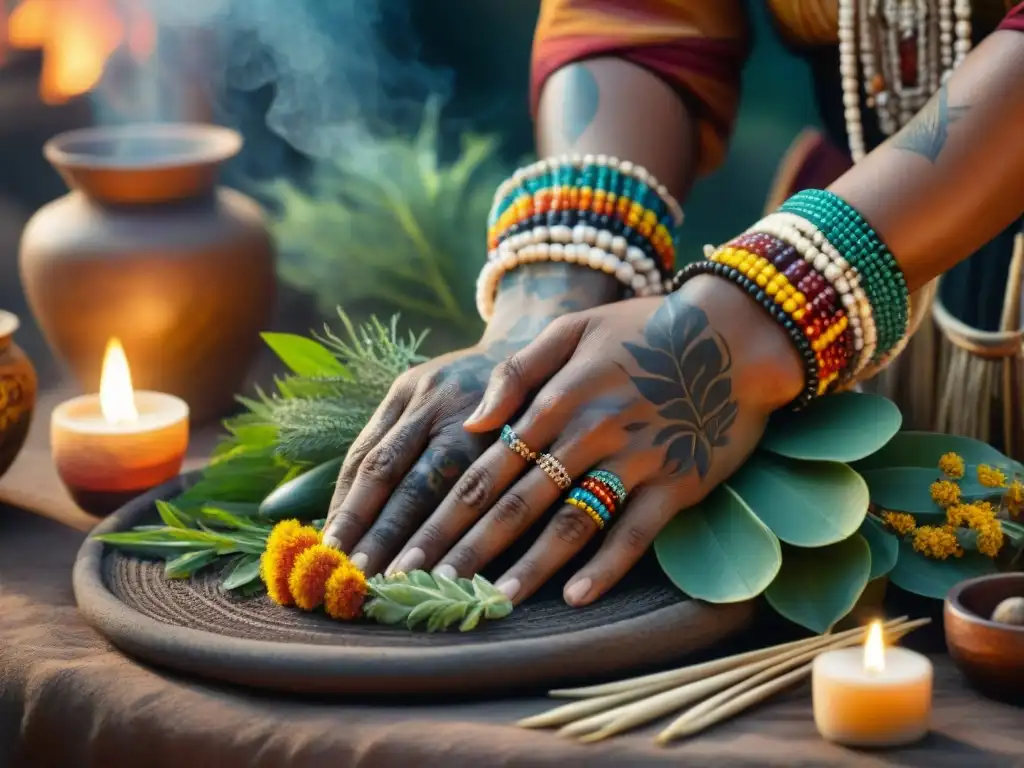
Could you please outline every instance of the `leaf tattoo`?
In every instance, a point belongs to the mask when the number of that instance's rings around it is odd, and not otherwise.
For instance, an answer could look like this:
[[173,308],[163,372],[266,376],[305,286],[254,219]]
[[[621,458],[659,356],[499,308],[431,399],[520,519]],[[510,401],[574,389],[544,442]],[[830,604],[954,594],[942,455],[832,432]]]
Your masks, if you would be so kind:
[[668,444],[664,466],[673,474],[682,475],[695,468],[703,481],[710,469],[712,449],[728,445],[728,433],[737,416],[738,404],[732,398],[731,355],[723,338],[711,328],[706,314],[700,309],[686,303],[675,294],[664,301],[648,322],[644,331],[646,346],[627,342],[623,345],[646,375],[630,375],[631,381],[643,397],[659,408],[658,413],[668,424],[657,433],[654,439],[656,445]]

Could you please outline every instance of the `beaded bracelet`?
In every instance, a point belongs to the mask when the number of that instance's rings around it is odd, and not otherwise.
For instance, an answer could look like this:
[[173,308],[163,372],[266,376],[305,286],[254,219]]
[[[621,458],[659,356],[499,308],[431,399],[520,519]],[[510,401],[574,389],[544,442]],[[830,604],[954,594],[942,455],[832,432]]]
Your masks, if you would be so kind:
[[852,335],[848,330],[848,319],[837,299],[835,291],[812,266],[800,258],[795,248],[782,241],[763,234],[755,235],[742,235],[713,253],[710,260],[734,268],[757,284],[796,324],[810,343],[818,368],[818,387],[815,394],[820,396],[850,365]]
[[792,403],[792,407],[796,409],[802,408],[812,401],[818,393],[819,389],[817,356],[810,341],[799,326],[764,288],[736,268],[720,262],[700,261],[686,266],[676,275],[673,284],[676,291],[690,279],[699,275],[715,275],[729,280],[744,290],[778,323],[783,327],[793,342],[803,363],[805,376],[805,385],[803,390]]
[[875,363],[892,354],[907,333],[910,313],[909,293],[903,273],[895,259],[880,237],[859,212],[835,194],[824,190],[804,190],[791,197],[779,208],[783,212],[797,214],[814,224],[825,238],[858,272],[868,301],[872,309],[877,330],[877,347],[871,361]]
[[488,222],[488,260],[477,282],[477,304],[482,318],[489,319],[502,275],[522,264],[539,261],[566,261],[613,274],[632,296],[658,295],[668,290],[675,258],[674,229],[682,223],[684,212],[665,187],[643,168],[615,158],[587,155],[544,159],[519,170],[499,186]]

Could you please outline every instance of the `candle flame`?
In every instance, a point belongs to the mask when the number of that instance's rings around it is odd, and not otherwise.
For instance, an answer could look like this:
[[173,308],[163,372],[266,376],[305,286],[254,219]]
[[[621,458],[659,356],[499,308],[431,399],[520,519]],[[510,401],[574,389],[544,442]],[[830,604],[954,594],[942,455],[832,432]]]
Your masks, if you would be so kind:
[[864,662],[865,670],[872,672],[882,672],[885,668],[885,648],[882,622],[877,620],[872,622],[869,628],[864,648]]
[[138,420],[139,415],[136,406],[130,370],[124,349],[119,339],[115,337],[108,341],[103,361],[99,391],[100,406],[103,417],[109,424],[130,423]]

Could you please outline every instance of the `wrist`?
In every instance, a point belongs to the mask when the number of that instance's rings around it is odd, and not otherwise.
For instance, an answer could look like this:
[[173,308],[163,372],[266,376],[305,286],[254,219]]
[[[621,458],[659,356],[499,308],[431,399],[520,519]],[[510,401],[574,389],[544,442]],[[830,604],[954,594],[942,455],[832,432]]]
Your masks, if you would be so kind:
[[733,355],[734,381],[740,401],[767,411],[774,411],[791,403],[803,390],[805,373],[798,351],[784,328],[738,286],[728,280],[704,274],[687,281],[678,291],[685,300],[702,308],[707,314],[712,325],[725,339]]
[[503,337],[515,326],[522,326],[523,318],[531,318],[534,325],[544,324],[563,315],[593,308],[622,299],[623,287],[614,275],[575,264],[552,262],[537,262],[520,266],[506,274],[499,285],[494,312],[484,334],[484,339]]

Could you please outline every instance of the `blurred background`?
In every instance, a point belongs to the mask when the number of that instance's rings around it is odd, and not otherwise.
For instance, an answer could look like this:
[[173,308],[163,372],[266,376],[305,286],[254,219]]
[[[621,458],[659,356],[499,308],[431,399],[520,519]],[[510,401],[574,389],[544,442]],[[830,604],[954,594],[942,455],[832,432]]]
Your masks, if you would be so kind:
[[[244,151],[225,168],[224,182],[258,199],[267,211],[279,253],[277,327],[302,332],[332,317],[340,304],[355,318],[400,312],[410,328],[432,328],[428,351],[433,353],[474,342],[481,327],[474,308],[473,285],[484,256],[484,221],[496,183],[532,154],[527,98],[529,54],[538,1],[506,0],[123,0],[120,22],[104,17],[105,0],[76,0],[74,14],[61,13],[61,0],[7,0],[0,40],[5,41],[0,68],[0,305],[22,317],[18,341],[36,364],[44,388],[62,377],[27,309],[18,274],[18,241],[25,222],[42,205],[66,192],[63,182],[42,156],[42,144],[60,131],[91,125],[156,120],[210,120],[237,128],[245,139]],[[761,3],[750,3],[756,43],[745,73],[743,107],[727,163],[700,182],[688,203],[683,247],[692,259],[704,243],[721,241],[758,217],[779,159],[800,129],[818,124],[807,64],[784,49],[772,31]],[[394,267],[411,264],[422,279],[401,280]]]

